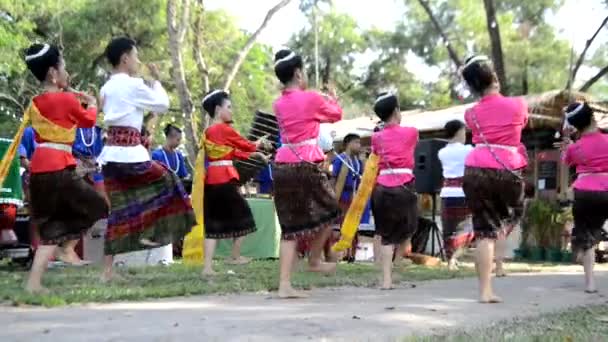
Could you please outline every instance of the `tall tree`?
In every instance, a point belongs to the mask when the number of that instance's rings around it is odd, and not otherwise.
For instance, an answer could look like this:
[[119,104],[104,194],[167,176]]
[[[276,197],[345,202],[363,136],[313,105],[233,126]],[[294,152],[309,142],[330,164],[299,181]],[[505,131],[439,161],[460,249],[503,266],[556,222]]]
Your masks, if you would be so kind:
[[484,5],[486,16],[487,27],[490,39],[492,55],[492,58],[499,81],[501,85],[501,92],[508,94],[508,83],[506,75],[505,65],[503,53],[500,30],[499,24],[496,17],[496,9],[494,4],[494,0],[484,0]]
[[236,76],[241,66],[247,55],[258,39],[263,30],[265,29],[272,18],[276,13],[287,5],[291,0],[282,0],[269,10],[266,15],[263,21],[256,31],[248,38],[245,44],[238,54],[235,58],[232,64],[233,66],[228,75],[224,84],[224,90],[229,90],[230,87]]

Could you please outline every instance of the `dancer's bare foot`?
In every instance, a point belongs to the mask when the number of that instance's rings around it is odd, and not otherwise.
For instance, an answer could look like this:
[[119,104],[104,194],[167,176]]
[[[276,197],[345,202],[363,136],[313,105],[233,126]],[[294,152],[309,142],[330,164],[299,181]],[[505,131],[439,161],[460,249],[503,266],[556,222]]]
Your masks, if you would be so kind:
[[72,248],[57,248],[56,251],[55,255],[56,259],[66,264],[79,266],[83,261]]
[[308,298],[309,296],[308,294],[295,290],[290,284],[286,284],[284,285],[280,285],[279,288],[278,293],[278,297],[281,299],[297,299]]
[[118,282],[127,281],[125,280],[127,279],[122,276],[113,272],[111,273],[104,272],[100,278],[100,279],[102,283]]
[[450,271],[454,272],[459,270],[459,268],[456,262],[454,261],[449,261],[448,264],[447,269],[448,267],[448,271]]
[[250,263],[252,260],[252,258],[241,256],[237,259],[231,258],[226,259],[225,263],[227,264],[234,265],[244,265]]
[[337,264],[335,263],[331,263],[319,262],[321,263],[313,264],[309,264],[308,267],[307,271],[310,272],[316,272],[326,274],[335,274],[337,266]]
[[499,278],[504,277],[508,276],[507,275],[506,271],[503,269],[499,270],[496,270],[495,276]]
[[144,237],[144,239],[140,239],[140,244],[149,247],[159,247],[160,245],[160,244],[153,241],[149,239],[145,239]]
[[26,292],[33,294],[46,295],[50,293],[50,290],[40,285],[33,285],[27,284],[25,288]]
[[203,271],[201,273],[202,276],[205,277],[214,276],[218,274],[212,269],[203,269]]
[[501,303],[503,299],[493,294],[483,295],[483,293],[480,297],[479,302],[485,304],[490,304]]

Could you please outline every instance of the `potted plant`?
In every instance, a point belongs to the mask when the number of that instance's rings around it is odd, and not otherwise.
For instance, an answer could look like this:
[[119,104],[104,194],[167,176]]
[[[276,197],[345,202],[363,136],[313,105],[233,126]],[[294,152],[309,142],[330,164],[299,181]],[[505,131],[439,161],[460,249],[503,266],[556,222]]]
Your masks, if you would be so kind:
[[529,249],[529,258],[533,261],[540,261],[544,260],[544,248],[549,243],[547,242],[550,228],[548,227],[554,213],[550,205],[546,200],[536,199],[531,201],[526,211],[526,219],[525,242]]

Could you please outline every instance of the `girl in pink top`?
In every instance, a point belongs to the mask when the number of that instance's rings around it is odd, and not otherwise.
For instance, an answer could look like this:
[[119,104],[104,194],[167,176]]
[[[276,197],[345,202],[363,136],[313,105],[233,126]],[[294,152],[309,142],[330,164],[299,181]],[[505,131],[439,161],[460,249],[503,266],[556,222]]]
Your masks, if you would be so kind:
[[608,217],[607,209],[608,205],[608,135],[601,133],[598,129],[592,110],[587,103],[573,103],[566,108],[566,117],[568,124],[580,131],[580,139],[575,143],[571,145],[569,138],[566,139],[564,160],[569,166],[576,166],[577,178],[574,184],[574,204],[573,208],[574,226],[572,233],[572,246],[579,254],[579,259],[583,260],[585,276],[586,293],[597,293],[593,273],[595,254],[595,248],[598,242],[602,240],[603,226]]
[[475,149],[469,153],[465,161],[465,172],[463,180],[463,189],[473,216],[474,233],[478,241],[476,250],[477,266],[479,281],[480,303],[496,303],[502,300],[493,293],[491,275],[496,245],[496,276],[504,276],[503,263],[505,231],[519,221],[523,211],[523,182],[520,171],[527,165],[525,150],[520,141],[522,131],[527,122],[527,107],[523,99],[503,97],[499,92],[500,88],[496,74],[488,58],[483,56],[474,56],[467,60],[462,70],[462,75],[470,90],[482,99],[464,115],[466,123],[473,133],[473,141],[476,145]]
[[275,73],[284,86],[282,96],[273,104],[279,127],[283,146],[278,150],[273,168],[273,175],[275,191],[274,196],[275,205],[282,232],[280,259],[280,273],[279,298],[296,298],[304,296],[292,288],[291,281],[291,273],[296,255],[296,239],[312,239],[308,270],[316,272],[335,272],[336,263],[323,263],[321,259],[323,247],[331,232],[330,224],[341,214],[336,197],[327,174],[320,168],[320,163],[324,161],[324,154],[318,143],[319,127],[321,123],[331,123],[341,120],[342,111],[334,96],[328,97],[306,90],[302,57],[289,50],[281,50],[275,56]]
[[379,174],[372,196],[372,210],[376,227],[376,235],[380,237],[382,246],[380,256],[383,272],[382,289],[392,289],[392,277],[393,255],[397,255],[397,263],[409,246],[411,238],[417,227],[417,196],[415,192],[413,171],[414,165],[414,153],[418,139],[418,131],[414,128],[400,126],[401,116],[398,99],[395,94],[385,93],[379,96],[374,105],[374,110],[384,124],[384,128],[372,135],[372,149],[380,158]]

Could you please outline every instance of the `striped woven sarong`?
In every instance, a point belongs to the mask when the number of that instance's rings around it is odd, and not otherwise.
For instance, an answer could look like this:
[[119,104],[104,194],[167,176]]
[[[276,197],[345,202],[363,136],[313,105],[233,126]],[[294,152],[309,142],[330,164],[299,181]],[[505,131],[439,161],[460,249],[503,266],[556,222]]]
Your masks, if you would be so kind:
[[189,197],[177,176],[161,164],[153,161],[138,163],[109,163],[103,166],[103,172],[105,187],[111,206],[105,243],[105,255],[112,255],[145,249],[150,247],[140,243],[143,238],[162,245],[180,241],[191,229],[195,223],[194,215]]

